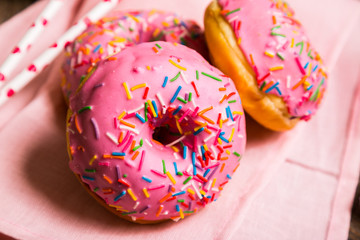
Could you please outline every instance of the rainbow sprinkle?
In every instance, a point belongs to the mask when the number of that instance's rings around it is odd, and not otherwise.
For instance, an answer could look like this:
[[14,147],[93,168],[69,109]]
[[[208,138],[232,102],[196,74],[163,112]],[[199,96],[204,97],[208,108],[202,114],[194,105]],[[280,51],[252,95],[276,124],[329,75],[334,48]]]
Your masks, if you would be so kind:
[[[101,83],[93,83],[84,78],[82,83],[91,89],[104,98],[110,98],[110,94],[100,92],[113,88],[120,91],[112,96],[117,111],[108,110],[109,105],[101,109],[103,115],[99,116],[100,105],[90,104],[85,100],[69,119],[68,129],[69,129],[72,164],[76,164],[82,156],[88,153],[85,164],[79,165],[80,176],[95,194],[105,200],[108,206],[113,208],[121,214],[129,216],[133,221],[146,220],[152,212],[160,219],[181,219],[196,212],[201,208],[216,200],[227,181],[238,164],[238,157],[231,153],[235,148],[225,143],[230,142],[235,146],[238,139],[236,130],[240,120],[238,112],[242,112],[239,99],[233,86],[230,86],[230,79],[209,68],[193,66],[182,56],[167,55],[163,65],[173,70],[170,74],[158,70],[157,65],[151,62],[136,66],[129,70],[137,77],[118,80],[117,86],[111,84],[105,75]],[[77,40],[80,46],[90,38],[92,43],[84,45],[79,58],[72,62],[75,70],[89,54],[96,54],[91,61],[92,67],[90,71],[101,68],[103,58],[110,67],[122,60],[121,54],[115,54],[111,51],[124,45],[136,44],[136,35],[133,43],[123,36],[116,36],[113,29],[121,27],[121,32],[127,31],[136,34],[137,24],[144,22],[140,13],[132,12],[125,16],[120,26],[114,18],[96,24],[96,30]],[[205,99],[204,85],[208,78],[215,80],[212,84],[217,84],[214,95],[226,95],[223,105],[201,104],[200,93]],[[73,136],[80,136],[85,133],[87,138],[91,138],[109,147],[101,153],[97,147],[74,145]],[[183,34],[179,37],[174,30],[165,31],[155,27],[151,37],[162,39],[167,33],[170,38],[176,37],[181,42],[190,42],[197,37]],[[163,58],[168,52],[169,44],[150,43],[148,51],[155,57]],[[186,22],[172,19],[164,24],[171,28],[175,22],[181,27],[181,31],[187,31]],[[228,119],[221,118],[221,124],[215,123],[218,115],[227,111]],[[155,75],[157,80],[145,78],[143,74]],[[103,37],[111,38],[108,44],[98,40]],[[143,131],[150,131],[150,139],[144,138]],[[166,153],[161,158],[154,154],[155,151]],[[222,168],[223,174],[219,176],[220,162],[224,164]],[[104,58],[99,54],[110,54],[114,54]],[[90,136],[87,131],[90,124]],[[152,18],[158,19],[155,13]],[[117,106],[124,106],[123,110]],[[157,81],[158,85],[152,85]]]

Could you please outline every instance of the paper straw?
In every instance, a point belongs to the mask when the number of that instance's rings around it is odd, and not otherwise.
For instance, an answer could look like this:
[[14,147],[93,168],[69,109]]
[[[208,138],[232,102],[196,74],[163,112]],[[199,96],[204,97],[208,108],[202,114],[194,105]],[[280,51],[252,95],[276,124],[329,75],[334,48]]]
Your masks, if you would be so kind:
[[44,9],[34,22],[30,27],[23,37],[15,46],[11,53],[0,67],[0,87],[3,85],[5,80],[7,80],[21,60],[27,53],[31,47],[31,46],[41,32],[45,29],[49,22],[55,15],[60,9],[64,3],[63,0],[51,0]]
[[90,22],[95,22],[101,18],[115,6],[120,0],[103,0],[99,3],[84,16],[63,35],[43,53],[36,59],[31,64],[12,80],[5,83],[5,85],[1,88],[0,93],[0,106],[6,102],[6,101],[23,88],[39,73],[49,64],[53,61],[56,56],[62,51],[64,47],[68,42],[72,41],[81,33],[85,30]]

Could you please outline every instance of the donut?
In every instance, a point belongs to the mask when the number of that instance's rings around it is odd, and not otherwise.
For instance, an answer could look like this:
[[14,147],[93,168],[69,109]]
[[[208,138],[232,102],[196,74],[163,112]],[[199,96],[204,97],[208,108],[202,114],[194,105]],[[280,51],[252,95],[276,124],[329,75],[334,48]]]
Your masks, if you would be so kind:
[[[209,64],[197,53],[181,45],[176,46],[166,42],[152,42],[129,47],[107,59],[99,62],[95,69],[77,92],[70,100],[67,131],[70,156],[70,168],[97,200],[119,216],[141,223],[153,223],[169,219],[177,220],[198,211],[212,201],[216,201],[221,191],[238,167],[245,145],[245,123],[239,96],[231,80]],[[152,47],[158,47],[157,54]]]
[[81,83],[85,77],[93,68],[96,63],[120,51],[126,47],[135,45],[142,42],[159,41],[177,42],[194,49],[201,54],[204,58],[208,58],[208,51],[205,42],[203,32],[197,24],[191,20],[183,20],[175,14],[152,9],[151,11],[135,11],[123,12],[119,11],[112,13],[93,24],[90,23],[87,29],[72,42],[68,42],[65,46],[65,51],[66,61],[62,68],[63,77],[61,86],[67,101]]
[[[70,159],[69,166],[86,190],[102,205],[115,214],[127,220],[143,224],[151,224],[171,219],[177,221],[202,209],[208,204],[217,200],[221,192],[238,168],[244,151],[246,142],[245,121],[240,98],[231,79],[212,66],[194,50],[175,42],[156,41],[132,44],[111,55],[100,59],[93,64],[85,64],[85,76],[79,80],[74,81],[76,67],[64,66],[64,74],[72,77],[67,83],[78,84],[76,89],[70,86],[63,89],[67,94],[70,90],[68,101],[69,105],[67,119],[67,143]],[[71,59],[77,53],[67,54],[68,58],[64,65],[72,65]],[[85,40],[80,45],[89,43]],[[106,40],[99,43],[106,44]]]
[[285,2],[270,0],[218,0],[211,3],[206,10],[204,21],[205,29],[205,36],[209,49],[212,63],[227,75],[232,78],[242,99],[245,111],[266,128],[277,131],[283,131],[291,129],[301,120],[308,120],[314,115],[318,108],[327,86],[327,74],[322,59],[310,43],[300,22],[294,18],[294,12]]

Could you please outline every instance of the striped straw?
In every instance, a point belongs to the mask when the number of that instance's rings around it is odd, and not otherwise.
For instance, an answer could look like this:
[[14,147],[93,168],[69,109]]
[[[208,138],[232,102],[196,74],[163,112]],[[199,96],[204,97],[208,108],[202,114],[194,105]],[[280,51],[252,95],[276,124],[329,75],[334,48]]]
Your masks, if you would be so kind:
[[49,64],[53,61],[56,56],[62,51],[65,45],[69,42],[73,40],[81,33],[86,29],[89,22],[95,22],[101,18],[115,6],[121,0],[102,0],[84,16],[74,25],[68,30],[53,44],[44,52],[37,58],[25,69],[13,79],[11,81],[7,81],[4,86],[0,90],[0,106],[6,102],[13,96],[22,89],[38,74]]
[[0,87],[4,85],[4,81],[8,79],[13,72],[15,68],[21,60],[27,53],[31,47],[31,46],[37,38],[42,31],[48,26],[48,24],[60,9],[64,3],[63,0],[51,0],[40,14],[35,21],[30,27],[23,37],[15,46],[11,53],[0,67]]

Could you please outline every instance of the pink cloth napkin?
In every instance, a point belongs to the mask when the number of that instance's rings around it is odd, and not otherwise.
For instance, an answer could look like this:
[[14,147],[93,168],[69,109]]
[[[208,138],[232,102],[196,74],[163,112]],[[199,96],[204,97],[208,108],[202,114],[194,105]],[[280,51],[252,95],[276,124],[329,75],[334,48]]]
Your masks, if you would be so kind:
[[[60,91],[59,68],[62,58],[57,59],[26,88],[0,109],[0,232],[19,239],[307,239],[347,239],[351,207],[360,169],[360,64],[360,43],[359,1],[352,0],[336,1],[321,0],[315,1],[307,0],[299,1],[291,0],[290,2],[306,29],[310,38],[329,66],[329,87],[320,109],[315,117],[308,122],[301,123],[294,129],[285,133],[277,133],[266,130],[247,117],[248,142],[246,152],[239,169],[218,200],[202,211],[177,223],[169,222],[151,226],[145,226],[129,223],[108,212],[86,193],[69,169],[65,143],[65,119],[66,107]],[[54,20],[49,22],[50,26],[33,47],[28,57],[19,63],[18,71],[27,66],[31,60],[57,39],[71,24],[94,5],[96,1],[75,0],[68,2]],[[177,11],[181,15],[193,18],[201,24],[204,10],[209,0],[138,1],[124,0],[119,4],[118,9],[147,9],[152,8]],[[0,35],[12,40],[0,43],[0,62],[2,62],[47,2],[40,1],[0,26]]]

